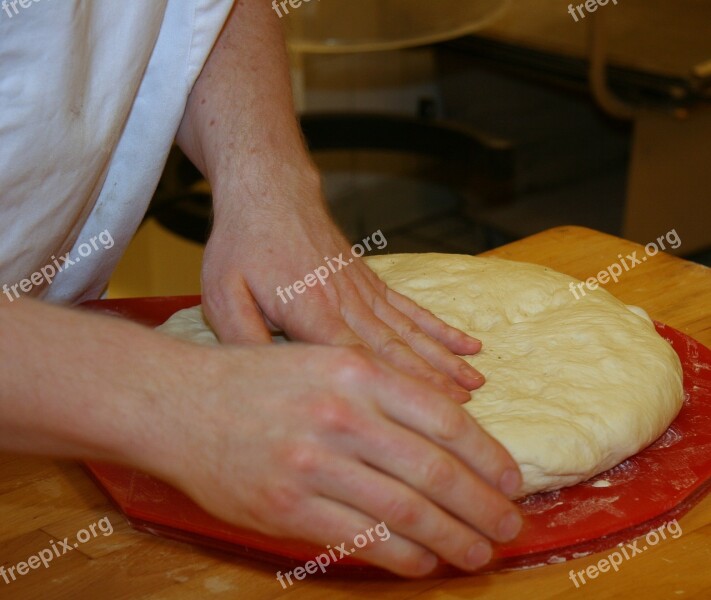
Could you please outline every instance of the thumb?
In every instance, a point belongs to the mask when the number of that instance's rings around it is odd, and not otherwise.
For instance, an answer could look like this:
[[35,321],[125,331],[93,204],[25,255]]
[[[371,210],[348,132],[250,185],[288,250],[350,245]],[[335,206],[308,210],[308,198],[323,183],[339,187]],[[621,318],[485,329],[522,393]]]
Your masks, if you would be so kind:
[[256,301],[252,295],[244,279],[240,278],[231,284],[223,285],[224,281],[215,289],[207,290],[203,295],[203,308],[208,319],[221,342],[229,344],[252,344],[271,343],[272,339],[263,314]]

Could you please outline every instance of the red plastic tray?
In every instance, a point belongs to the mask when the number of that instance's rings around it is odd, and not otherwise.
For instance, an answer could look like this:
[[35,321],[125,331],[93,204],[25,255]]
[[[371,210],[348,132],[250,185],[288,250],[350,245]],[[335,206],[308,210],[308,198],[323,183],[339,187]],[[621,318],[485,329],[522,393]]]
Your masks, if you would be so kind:
[[[651,446],[612,469],[578,485],[552,492],[532,495],[518,502],[525,519],[521,534],[511,543],[496,545],[493,560],[486,570],[529,567],[558,562],[607,549],[645,533],[667,521],[681,516],[702,499],[711,486],[711,351],[691,338],[668,326],[656,323],[657,330],[675,349],[683,365],[685,401],[680,414],[663,435]],[[280,564],[303,563],[322,553],[324,549],[299,541],[279,540],[231,526],[209,515],[183,494],[164,483],[132,469],[108,464],[91,463],[85,466],[135,528]],[[179,297],[86,302],[85,307],[126,318],[154,327],[178,310],[199,304],[200,297]],[[344,558],[334,565],[341,570],[362,566],[356,559]],[[609,482],[609,487],[595,487],[593,483],[602,480]]]

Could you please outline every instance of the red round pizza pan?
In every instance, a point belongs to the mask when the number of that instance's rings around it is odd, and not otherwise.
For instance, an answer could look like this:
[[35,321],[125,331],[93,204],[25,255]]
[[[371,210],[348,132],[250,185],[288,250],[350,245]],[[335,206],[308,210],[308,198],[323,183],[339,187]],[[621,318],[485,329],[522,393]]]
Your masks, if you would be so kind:
[[[630,540],[686,513],[708,492],[711,485],[711,351],[688,336],[664,324],[655,323],[658,333],[669,342],[680,357],[683,368],[685,401],[680,413],[664,434],[649,447],[610,470],[580,484],[557,491],[532,495],[518,502],[525,521],[521,533],[512,543],[495,545],[494,558],[486,570],[525,568],[564,561],[607,549]],[[182,493],[154,478],[129,468],[110,464],[90,463],[85,466],[95,480],[135,528],[172,538],[229,551],[245,556],[284,565],[303,564],[322,553],[324,549],[296,540],[276,539],[232,526],[209,515]],[[130,319],[148,326],[157,326],[178,310],[199,304],[200,296],[94,301],[83,304],[84,308]],[[332,565],[343,572],[364,567],[357,558],[345,557]]]

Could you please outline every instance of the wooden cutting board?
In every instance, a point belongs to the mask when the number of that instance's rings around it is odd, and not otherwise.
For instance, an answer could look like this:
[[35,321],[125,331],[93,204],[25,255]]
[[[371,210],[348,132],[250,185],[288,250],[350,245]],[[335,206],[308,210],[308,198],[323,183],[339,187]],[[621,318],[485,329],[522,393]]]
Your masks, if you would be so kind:
[[[208,598],[349,598],[373,595],[385,598],[555,598],[704,597],[711,588],[707,564],[711,558],[711,497],[704,500],[679,521],[684,534],[676,539],[668,539],[623,563],[618,572],[606,572],[577,590],[567,575],[570,570],[582,570],[606,556],[607,552],[537,569],[440,580],[404,581],[390,579],[346,580],[336,577],[321,578],[312,576],[285,591],[276,581],[273,567],[131,531],[78,464],[0,454],[0,562],[8,567],[49,546],[51,540],[61,540],[107,515],[115,531],[109,536],[100,536],[50,563],[6,585],[0,578],[0,589],[7,598]],[[707,346],[711,346],[711,270],[661,253],[623,275],[617,284],[608,284],[606,289],[625,302],[642,306],[654,318],[686,333]],[[495,256],[538,263],[585,280],[618,260],[616,255],[643,251],[639,245],[581,228],[563,226],[490,252]]]

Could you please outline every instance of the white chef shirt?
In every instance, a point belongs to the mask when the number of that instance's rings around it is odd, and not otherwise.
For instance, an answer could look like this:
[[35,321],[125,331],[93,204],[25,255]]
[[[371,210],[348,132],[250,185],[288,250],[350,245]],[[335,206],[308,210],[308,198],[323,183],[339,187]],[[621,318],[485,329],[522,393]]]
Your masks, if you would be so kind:
[[[55,302],[74,303],[99,296],[140,223],[156,187],[185,108],[188,95],[228,15],[234,0],[23,0],[0,7],[0,288],[15,285],[14,293],[0,297],[35,296]],[[42,271],[49,275],[51,265],[57,273],[50,284],[44,275],[24,284],[25,293],[17,284]]]

